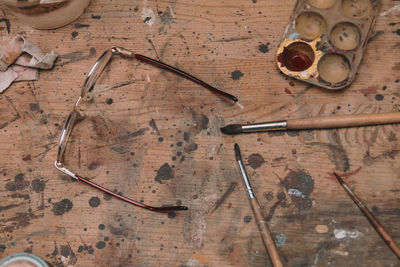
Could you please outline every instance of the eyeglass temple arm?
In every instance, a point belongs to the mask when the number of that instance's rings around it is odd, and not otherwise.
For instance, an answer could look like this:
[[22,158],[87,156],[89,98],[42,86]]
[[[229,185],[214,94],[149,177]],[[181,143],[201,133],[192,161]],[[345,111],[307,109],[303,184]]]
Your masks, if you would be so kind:
[[189,209],[185,206],[175,206],[157,207],[149,206],[118,194],[109,190],[76,174],[75,174],[63,166],[62,163],[56,161],[55,163],[55,167],[60,171],[74,179],[77,180],[81,181],[103,192],[113,196],[121,200],[129,203],[133,205],[138,206],[145,209],[157,212],[163,212],[177,210],[187,210]]
[[119,54],[130,57],[133,57],[144,62],[151,64],[160,68],[165,69],[171,72],[187,79],[202,86],[207,89],[215,93],[219,94],[232,100],[236,102],[239,100],[234,96],[218,89],[195,77],[183,71],[169,65],[160,61],[156,60],[140,54],[136,54],[131,51],[128,50],[120,47],[112,47],[112,52],[115,54]]

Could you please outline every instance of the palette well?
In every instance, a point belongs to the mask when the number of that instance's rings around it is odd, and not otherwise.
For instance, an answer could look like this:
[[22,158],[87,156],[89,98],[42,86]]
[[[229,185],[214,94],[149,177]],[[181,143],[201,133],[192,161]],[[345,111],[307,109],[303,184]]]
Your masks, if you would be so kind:
[[349,85],[354,78],[362,58],[363,51],[367,44],[369,36],[381,5],[381,1],[377,0],[298,0],[277,51],[276,59],[279,69],[288,76],[331,90],[341,89]]

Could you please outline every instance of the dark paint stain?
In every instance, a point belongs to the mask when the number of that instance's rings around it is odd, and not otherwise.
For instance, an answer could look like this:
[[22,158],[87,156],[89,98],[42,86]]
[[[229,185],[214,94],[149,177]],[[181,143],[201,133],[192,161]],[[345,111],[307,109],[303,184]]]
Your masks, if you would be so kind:
[[156,130],[157,135],[161,135],[160,134],[159,130],[154,119],[151,119],[149,123],[149,125],[155,132]]
[[27,194],[13,193],[12,195],[11,193],[11,198],[22,198],[26,200],[27,199],[29,199],[29,195]]
[[33,111],[38,110],[38,105],[35,103],[30,103],[29,106],[30,110]]
[[0,253],[4,252],[6,250],[6,246],[4,244],[0,244]]
[[380,35],[384,34],[384,31],[376,31],[375,34],[368,39],[367,43],[369,43],[377,39]]
[[198,145],[195,143],[192,143],[188,144],[185,148],[186,151],[188,152],[192,152],[197,150],[198,149]]
[[64,199],[54,204],[54,206],[52,210],[55,215],[59,216],[64,214],[64,213],[68,212],[72,209],[73,205],[73,203],[68,199]]
[[277,200],[270,208],[268,215],[265,220],[268,221],[270,221],[272,218],[276,210],[279,206],[287,207],[286,200],[286,196],[284,192],[282,191],[280,191],[277,195]]
[[384,96],[380,94],[376,94],[378,95],[375,95],[375,99],[378,101],[382,101],[384,98]]
[[97,160],[92,162],[88,165],[88,169],[90,170],[94,170],[101,166],[102,164],[103,163],[99,160]]
[[121,227],[116,227],[110,226],[110,231],[113,235],[120,236],[128,237],[128,230]]
[[74,40],[78,35],[79,33],[75,31],[71,32],[71,35]]
[[312,143],[307,143],[308,145],[317,146],[321,146],[328,149],[328,157],[331,162],[335,164],[336,169],[342,171],[346,172],[350,169],[350,165],[349,158],[346,151],[344,150],[342,146],[338,145],[335,145],[327,143],[311,142]]
[[[83,53],[79,51],[77,52],[73,52],[63,55],[61,55],[57,58],[61,61],[60,66],[63,66],[68,64],[73,63],[84,60],[90,59],[96,57],[96,49],[92,47],[91,47],[88,55],[83,55]],[[69,60],[63,62],[64,59]]]
[[74,28],[78,29],[83,28],[87,28],[91,26],[88,24],[74,24]]
[[216,201],[211,210],[211,214],[221,206],[228,197],[235,189],[237,185],[237,182],[231,182],[230,186],[229,187],[223,195]]
[[92,197],[89,201],[89,205],[92,207],[97,207],[99,206],[101,202],[99,198],[97,197]]
[[170,211],[168,214],[168,218],[173,219],[176,217],[176,213],[174,211]]
[[16,207],[20,206],[22,204],[10,204],[6,206],[0,206],[0,212],[10,209]]
[[84,251],[86,251],[90,254],[94,254],[94,250],[92,246],[93,245],[88,246],[85,244],[86,245],[80,246],[78,248],[78,252],[80,253]]
[[269,44],[271,43],[267,42],[266,44],[260,44],[258,48],[258,49],[261,53],[265,53],[269,52]]
[[101,19],[101,16],[99,15],[93,15],[92,13],[91,18],[94,19]]
[[163,184],[163,181],[168,180],[169,180],[174,177],[174,174],[172,169],[168,163],[164,163],[157,172],[157,174],[155,178],[155,181],[160,182],[158,183]]
[[3,22],[5,23],[8,35],[9,33],[10,35],[10,23],[9,19],[5,18],[0,18],[0,23]]
[[168,9],[164,12],[160,11],[158,11],[158,15],[159,15],[161,19],[161,23],[166,24],[170,24],[175,23],[173,17],[173,16],[170,11],[170,9]]
[[101,230],[104,230],[105,229],[105,225],[103,224],[99,224],[98,228]]
[[27,161],[31,160],[31,155],[27,154],[29,155],[24,156],[22,159],[23,161]]
[[117,142],[122,142],[134,137],[140,136],[145,134],[146,131],[150,129],[147,128],[143,128],[135,132],[129,133],[125,135],[114,138],[114,141]]
[[263,158],[260,154],[256,153],[252,153],[248,158],[248,163],[253,169],[257,169],[258,168],[265,162]]
[[[43,214],[38,215],[34,215],[30,209],[29,210],[28,212],[16,212],[14,217],[10,218],[7,218],[6,222],[12,222],[12,224],[11,229],[15,229],[25,227],[32,223],[29,221],[32,219],[40,218],[44,216]],[[7,228],[6,226],[5,230]]]
[[314,188],[314,182],[310,175],[304,172],[299,170],[300,171],[291,171],[284,179],[281,183],[286,189],[289,193],[289,190],[296,190],[295,193],[291,193],[289,194],[292,200],[292,203],[300,210],[306,210],[310,209],[312,205],[312,201],[308,196],[313,192]]
[[121,146],[119,147],[112,147],[111,149],[116,152],[120,154],[124,154],[128,151],[127,150],[125,147]]
[[43,192],[45,188],[45,182],[39,179],[36,179],[31,182],[31,184],[32,190],[37,193]]
[[24,175],[23,173],[19,173],[21,174],[17,174],[14,178],[14,180],[15,181],[6,183],[5,188],[10,191],[17,191],[25,189],[30,184],[28,181],[24,181]]
[[239,70],[236,70],[231,73],[231,78],[234,80],[238,80],[243,76],[245,75]]
[[103,249],[106,245],[107,244],[103,241],[99,241],[96,245],[96,248],[99,249]]
[[245,223],[249,223],[251,221],[252,217],[253,216],[248,216],[250,215],[246,216],[245,216],[243,220],[244,220]]
[[60,254],[65,257],[68,257],[70,255],[71,251],[70,247],[68,245],[66,246],[62,245],[60,248]]
[[113,99],[112,98],[108,98],[106,101],[106,104],[110,105],[113,104]]

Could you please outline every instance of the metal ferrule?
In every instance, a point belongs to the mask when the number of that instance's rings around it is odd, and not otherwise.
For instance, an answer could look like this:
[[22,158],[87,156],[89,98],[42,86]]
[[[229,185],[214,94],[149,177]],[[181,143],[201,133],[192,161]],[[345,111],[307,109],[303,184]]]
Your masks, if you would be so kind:
[[254,124],[242,125],[242,132],[250,132],[267,131],[282,130],[286,130],[287,128],[287,122],[285,121],[277,121],[275,122],[270,122],[260,123]]
[[66,168],[65,168],[61,162],[55,161],[55,167],[60,171],[67,175],[76,180],[79,180],[75,174]]
[[255,196],[249,180],[245,169],[243,164],[241,160],[238,161],[238,162],[245,186],[246,186],[246,189],[249,195],[250,200],[251,199],[255,198]]
[[135,54],[133,52],[127,49],[121,47],[115,46],[114,45],[111,49],[112,53],[115,55],[121,55],[131,57]]

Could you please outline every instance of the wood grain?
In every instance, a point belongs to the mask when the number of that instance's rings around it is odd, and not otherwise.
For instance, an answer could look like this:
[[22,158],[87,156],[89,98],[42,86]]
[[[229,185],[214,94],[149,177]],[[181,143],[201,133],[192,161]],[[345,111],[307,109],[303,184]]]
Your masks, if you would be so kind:
[[[14,83],[0,98],[0,258],[22,251],[30,251],[57,266],[261,266],[270,265],[251,210],[239,186],[231,187],[240,180],[232,148],[234,143],[240,143],[249,175],[272,234],[278,240],[277,244],[284,266],[397,266],[397,259],[346,195],[331,175],[334,171],[351,178],[351,186],[359,193],[395,240],[399,242],[400,128],[397,124],[344,129],[247,134],[233,137],[222,135],[218,129],[226,124],[349,114],[399,112],[400,77],[398,72],[400,41],[397,10],[377,18],[373,36],[365,51],[357,76],[349,88],[335,92],[313,87],[280,74],[275,63],[275,53],[296,0],[272,1],[151,0],[145,1],[117,0],[94,0],[84,14],[71,24],[59,29],[43,31],[32,29],[16,19],[5,7],[0,14],[10,22],[10,33],[4,20],[0,21],[0,43],[4,44],[20,32],[46,52],[53,50],[60,55],[53,71],[41,71],[39,81]],[[66,166],[80,175],[135,200],[154,206],[181,204],[189,207],[189,211],[166,214],[156,214],[110,199],[92,188],[72,181],[53,168],[60,128],[78,96],[86,73],[100,54],[115,44],[177,67],[220,89],[237,96],[243,109],[184,79],[135,60],[115,58],[99,80],[93,101],[84,106],[87,117],[75,126],[66,151]],[[398,1],[383,1],[382,13],[398,5]],[[342,239],[335,238],[335,229],[351,233]],[[144,13],[152,9],[154,20],[152,26]],[[323,224],[329,230],[317,232]]]

